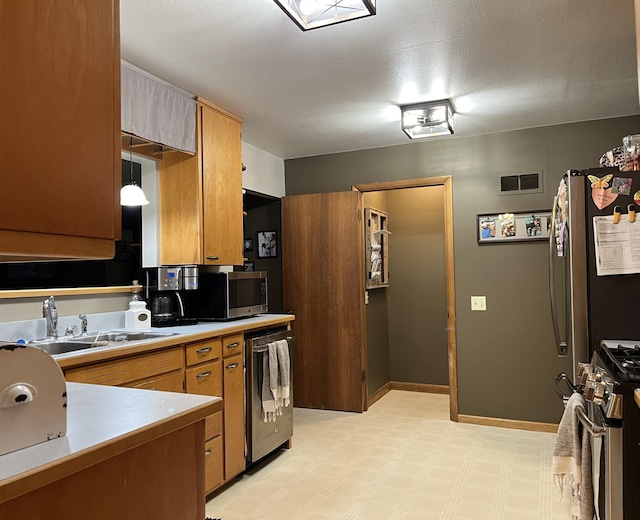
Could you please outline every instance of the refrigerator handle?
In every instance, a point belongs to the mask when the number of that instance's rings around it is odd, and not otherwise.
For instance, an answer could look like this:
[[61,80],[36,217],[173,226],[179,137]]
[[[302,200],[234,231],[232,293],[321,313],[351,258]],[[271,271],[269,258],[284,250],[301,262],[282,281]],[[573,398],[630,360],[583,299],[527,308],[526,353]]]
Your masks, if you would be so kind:
[[549,241],[549,290],[552,322],[555,341],[558,357],[567,357],[567,342],[561,339],[560,334],[558,319],[555,284],[555,265],[556,237],[556,220],[558,197],[554,197],[551,219],[551,225]]

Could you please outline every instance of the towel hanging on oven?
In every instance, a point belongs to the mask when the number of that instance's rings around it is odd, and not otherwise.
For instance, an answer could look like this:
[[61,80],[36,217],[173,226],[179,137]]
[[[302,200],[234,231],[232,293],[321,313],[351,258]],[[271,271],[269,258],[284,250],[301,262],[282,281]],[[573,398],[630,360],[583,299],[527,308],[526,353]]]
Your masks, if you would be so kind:
[[552,469],[555,485],[558,486],[562,496],[565,477],[569,478],[572,488],[572,499],[570,511],[570,520],[592,520],[594,512],[594,500],[591,467],[592,461],[591,452],[590,435],[588,431],[581,423],[576,410],[585,411],[585,401],[582,394],[575,392],[569,398],[559,425],[553,452]]

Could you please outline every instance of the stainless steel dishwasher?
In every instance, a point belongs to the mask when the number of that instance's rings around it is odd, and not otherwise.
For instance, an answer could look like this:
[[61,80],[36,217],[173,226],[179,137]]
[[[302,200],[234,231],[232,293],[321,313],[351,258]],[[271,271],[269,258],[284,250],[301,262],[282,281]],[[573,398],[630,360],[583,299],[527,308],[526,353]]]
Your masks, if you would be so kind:
[[289,373],[290,404],[282,409],[282,415],[276,415],[276,422],[267,422],[263,421],[262,398],[263,364],[263,357],[268,350],[268,344],[280,340],[287,340],[289,353],[290,365],[292,361],[293,331],[280,328],[247,336],[245,354],[246,358],[247,418],[247,459],[249,463],[255,462],[278,448],[289,440],[293,434],[293,420],[292,369]]

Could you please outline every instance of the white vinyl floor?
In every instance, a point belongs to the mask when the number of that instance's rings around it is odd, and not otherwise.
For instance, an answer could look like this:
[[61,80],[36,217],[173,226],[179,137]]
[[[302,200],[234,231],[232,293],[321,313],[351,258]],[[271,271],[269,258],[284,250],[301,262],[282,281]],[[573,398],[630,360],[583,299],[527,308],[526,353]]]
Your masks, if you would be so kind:
[[362,414],[295,408],[293,449],[280,451],[209,498],[206,509],[207,516],[227,520],[471,520],[567,520],[569,516],[569,497],[561,499],[553,485],[550,465],[555,434],[532,432],[451,422],[448,418],[448,396],[393,390]]

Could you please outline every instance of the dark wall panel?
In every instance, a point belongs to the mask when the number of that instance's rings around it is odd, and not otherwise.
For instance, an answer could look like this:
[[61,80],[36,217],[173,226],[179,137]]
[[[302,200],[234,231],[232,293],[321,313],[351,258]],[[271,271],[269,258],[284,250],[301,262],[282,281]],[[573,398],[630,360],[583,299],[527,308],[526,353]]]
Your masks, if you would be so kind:
[[390,190],[387,195],[389,219],[389,229],[393,234],[389,237],[390,285],[388,289],[390,376],[392,381],[441,385],[448,385],[446,273],[445,268],[444,199],[444,186]]

